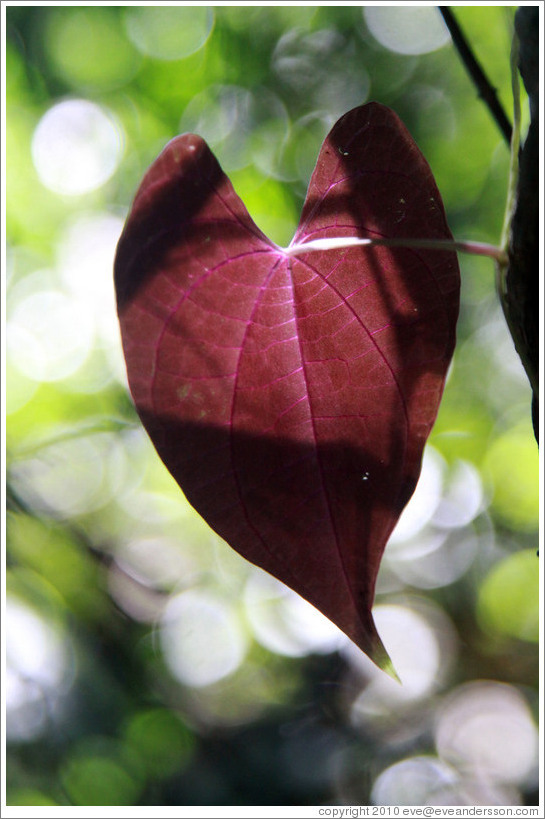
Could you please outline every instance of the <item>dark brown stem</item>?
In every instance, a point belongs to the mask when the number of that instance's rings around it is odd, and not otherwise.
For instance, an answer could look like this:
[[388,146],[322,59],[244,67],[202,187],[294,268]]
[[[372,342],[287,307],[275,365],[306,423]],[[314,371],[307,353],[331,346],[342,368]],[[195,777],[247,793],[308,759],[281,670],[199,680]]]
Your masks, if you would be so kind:
[[487,78],[481,66],[474,55],[449,6],[438,6],[451,35],[454,44],[481,97],[488,107],[499,128],[508,144],[511,142],[512,127],[497,97],[496,91]]
[[519,66],[524,85],[529,97],[531,118],[529,129],[520,154],[518,184],[508,246],[509,262],[505,278],[505,292],[502,304],[515,345],[527,373],[533,391],[532,414],[535,435],[538,440],[539,364],[540,355],[539,280],[543,274],[540,265],[539,170],[539,10],[536,5],[518,8],[515,17],[515,28],[520,41]]

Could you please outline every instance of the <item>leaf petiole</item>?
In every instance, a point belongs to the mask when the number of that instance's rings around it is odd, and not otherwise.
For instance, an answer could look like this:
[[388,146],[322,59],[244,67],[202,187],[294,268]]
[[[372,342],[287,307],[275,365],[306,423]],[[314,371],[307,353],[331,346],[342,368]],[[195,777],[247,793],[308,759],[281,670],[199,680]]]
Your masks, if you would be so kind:
[[385,239],[354,237],[327,237],[329,238],[316,239],[290,245],[286,248],[280,248],[288,256],[296,256],[303,253],[358,246],[367,246],[402,247],[410,249],[417,249],[446,250],[487,256],[493,259],[501,265],[507,263],[507,255],[504,249],[487,243],[468,241],[392,238]]

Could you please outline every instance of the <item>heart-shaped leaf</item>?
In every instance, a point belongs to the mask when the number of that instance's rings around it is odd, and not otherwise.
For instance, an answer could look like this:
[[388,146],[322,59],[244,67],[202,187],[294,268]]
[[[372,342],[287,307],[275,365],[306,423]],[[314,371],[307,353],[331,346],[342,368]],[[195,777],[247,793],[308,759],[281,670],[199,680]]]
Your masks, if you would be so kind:
[[[144,177],[118,246],[115,271],[119,315],[130,386],[138,412],[159,454],[197,511],[237,552],[289,585],[331,619],[383,669],[389,662],[370,614],[378,569],[386,542],[419,477],[423,449],[437,412],[454,345],[459,296],[459,269],[454,251],[375,247],[353,247],[291,253],[275,245],[256,227],[204,140],[188,133],[171,141]],[[338,121],[322,145],[293,244],[328,237],[414,238],[451,239],[440,197],[427,163],[398,117],[384,106],[372,102],[349,112]]]

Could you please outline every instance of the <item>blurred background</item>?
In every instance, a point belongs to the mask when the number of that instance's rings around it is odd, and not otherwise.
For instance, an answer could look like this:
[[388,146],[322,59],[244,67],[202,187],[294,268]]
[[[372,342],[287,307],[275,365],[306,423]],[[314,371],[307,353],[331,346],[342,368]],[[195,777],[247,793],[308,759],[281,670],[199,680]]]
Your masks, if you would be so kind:
[[[117,240],[141,175],[171,137],[186,130],[206,137],[258,225],[281,245],[290,242],[320,144],[337,117],[368,99],[386,103],[401,116],[433,168],[455,238],[499,242],[509,168],[507,147],[459,61],[438,11],[434,7],[322,6],[62,6],[7,7],[7,329],[6,380],[8,514],[6,628],[7,804],[20,805],[535,805],[538,798],[538,454],[530,423],[530,390],[496,300],[492,261],[463,255],[459,340],[440,413],[426,452],[421,481],[386,550],[379,578],[375,612],[378,627],[404,684],[400,686],[374,667],[339,631],[300,598],[232,552],[191,509],[162,465],[136,418],[127,389],[114,304],[112,264]],[[514,7],[485,5],[453,9],[511,115],[509,55]]]

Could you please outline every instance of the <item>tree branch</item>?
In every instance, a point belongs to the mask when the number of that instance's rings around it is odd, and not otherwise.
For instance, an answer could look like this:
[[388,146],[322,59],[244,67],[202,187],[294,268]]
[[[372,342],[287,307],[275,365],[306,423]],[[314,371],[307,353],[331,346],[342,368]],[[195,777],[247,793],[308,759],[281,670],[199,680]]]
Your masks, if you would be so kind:
[[537,6],[518,8],[515,17],[515,28],[520,41],[519,68],[530,102],[531,120],[527,136],[520,153],[518,185],[508,247],[509,263],[506,274],[503,306],[515,345],[527,373],[533,392],[532,414],[536,441],[538,437],[539,365],[539,244],[540,240],[539,221],[539,10]]
[[449,6],[438,6],[451,35],[454,44],[457,49],[462,60],[477,89],[480,96],[488,107],[500,130],[509,145],[511,141],[512,127],[497,97],[496,91],[489,81],[471,49]]

